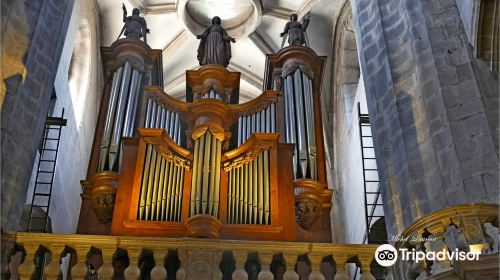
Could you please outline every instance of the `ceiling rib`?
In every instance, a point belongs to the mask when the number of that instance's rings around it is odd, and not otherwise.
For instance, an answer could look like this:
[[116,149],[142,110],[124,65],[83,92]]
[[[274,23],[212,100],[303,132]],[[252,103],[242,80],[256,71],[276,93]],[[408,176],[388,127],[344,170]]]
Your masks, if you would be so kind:
[[262,90],[262,87],[263,81],[260,77],[243,67],[232,62],[231,62],[227,68],[229,71],[240,72],[241,74],[241,78],[243,79],[255,87],[260,90]]
[[188,32],[184,29],[182,31],[175,35],[175,37],[164,47],[162,52],[163,54],[163,59],[165,60],[171,57],[173,53],[174,52],[180,49],[178,48],[188,40],[189,36]]
[[252,32],[254,33],[249,34],[249,37],[250,39],[264,55],[274,53],[274,51],[272,48],[260,34],[256,31]]
[[290,9],[279,7],[264,6],[263,13],[265,15],[273,17],[280,19],[288,20],[290,16],[294,11]]

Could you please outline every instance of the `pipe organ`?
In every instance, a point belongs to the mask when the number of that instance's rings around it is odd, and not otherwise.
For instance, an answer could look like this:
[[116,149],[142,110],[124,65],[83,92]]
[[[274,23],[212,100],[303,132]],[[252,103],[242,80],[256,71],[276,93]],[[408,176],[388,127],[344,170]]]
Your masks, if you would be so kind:
[[249,158],[243,158],[238,166],[229,166],[225,168],[228,173],[228,208],[227,212],[228,217],[227,222],[231,224],[260,224],[265,225],[270,223],[270,175],[269,150],[266,149],[261,151]]
[[296,178],[302,178],[317,179],[316,160],[316,151],[315,126],[312,102],[312,85],[309,77],[298,68],[295,72],[284,77],[284,86],[283,90],[284,94],[286,138],[286,142],[296,144],[295,156],[293,160],[294,174]]
[[205,214],[218,217],[219,207],[220,164],[221,160],[222,141],[210,132],[210,130],[206,130],[205,133],[194,140],[194,148],[193,153],[194,157],[193,164],[193,175],[191,185],[190,216],[201,214]]
[[165,106],[165,104],[160,104],[158,101],[151,97],[147,98],[147,103],[145,121],[143,125],[144,128],[155,128],[162,129],[166,130],[169,135],[174,141],[180,145],[181,141],[181,123],[180,116],[179,112],[172,108]]
[[[246,103],[238,103],[240,74],[216,65],[207,65],[186,72],[186,102],[172,98],[158,86],[146,86],[154,74],[157,65],[153,53],[143,42],[121,39],[113,44],[104,65],[112,74],[105,93],[96,133],[90,167],[95,166],[95,172],[89,174],[89,181],[84,181],[85,191],[92,199],[91,204],[96,213],[108,212],[112,222],[90,233],[139,236],[196,237],[265,240],[330,242],[329,218],[331,193],[326,186],[319,100],[322,70],[324,60],[307,47],[291,46],[267,57],[264,90],[260,96]],[[84,228],[86,217],[81,217],[79,231]]]
[[269,103],[263,108],[257,110],[253,110],[249,112],[241,112],[238,121],[238,147],[242,144],[254,133],[272,133],[276,132],[276,103]]
[[139,210],[137,216],[137,220],[158,221],[167,221],[172,222],[180,220],[180,212],[182,201],[182,196],[183,192],[182,188],[184,181],[184,167],[171,158],[162,154],[158,147],[153,144],[147,144],[146,151],[146,155],[143,168],[142,181],[140,188]]
[[99,157],[98,172],[117,170],[119,163],[118,157],[120,156],[121,144],[121,138],[133,136],[135,125],[136,114],[139,94],[142,88],[142,73],[137,69],[133,69],[129,61],[125,60],[124,64],[117,69],[113,76],[110,97],[106,114],[104,132],[102,136]]

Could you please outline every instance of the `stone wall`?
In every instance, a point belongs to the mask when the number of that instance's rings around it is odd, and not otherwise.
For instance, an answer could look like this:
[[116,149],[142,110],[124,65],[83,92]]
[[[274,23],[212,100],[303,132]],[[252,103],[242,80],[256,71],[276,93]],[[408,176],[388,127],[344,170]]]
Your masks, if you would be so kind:
[[[82,189],[80,183],[86,176],[92,143],[98,112],[98,106],[101,98],[102,80],[102,66],[99,49],[100,45],[99,10],[94,0],[76,0],[74,6],[54,84],[57,97],[53,114],[58,117],[64,107],[67,124],[62,131],[53,189],[49,214],[52,221],[52,233],[76,233],[81,202],[80,194]],[[35,164],[26,199],[26,205],[31,203],[36,173],[36,162]],[[81,77],[87,77],[84,81],[74,80]],[[89,64],[82,67],[83,62]]]
[[2,160],[1,175],[1,226],[3,230],[19,230],[19,220],[26,197],[26,193],[34,160],[44,127],[44,123],[65,38],[73,5],[74,0],[59,0],[21,1],[7,0],[2,2],[2,13],[1,17],[2,27],[2,77],[1,146],[1,156]]
[[[491,75],[480,74],[476,68],[487,70],[473,56],[456,2],[451,0],[396,1],[351,0],[357,32],[357,41],[366,90],[368,109],[371,119],[388,229],[389,233],[400,233],[419,217],[453,205],[480,202],[498,203],[498,149],[494,135],[498,129],[498,106],[498,91],[492,90],[498,87],[498,79]],[[478,86],[482,82],[489,86]]]

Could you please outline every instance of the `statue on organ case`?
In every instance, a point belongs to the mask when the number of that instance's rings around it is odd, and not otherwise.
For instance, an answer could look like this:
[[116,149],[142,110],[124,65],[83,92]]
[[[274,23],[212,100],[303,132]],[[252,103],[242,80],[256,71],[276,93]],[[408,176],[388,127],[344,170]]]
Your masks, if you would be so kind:
[[131,16],[127,16],[127,10],[124,4],[122,4],[123,14],[123,19],[124,25],[118,37],[118,40],[123,33],[127,37],[125,38],[130,38],[139,40],[142,36],[147,44],[146,34],[149,33],[145,19],[139,15],[139,8],[134,8]]
[[293,14],[290,16],[290,20],[286,25],[283,32],[279,35],[283,37],[282,48],[286,39],[286,35],[288,35],[288,41],[289,45],[297,45],[301,46],[305,44],[308,45],[306,31],[309,24],[310,18],[310,13],[308,13],[302,18],[302,22],[299,22],[297,14]]
[[227,67],[229,63],[231,56],[231,49],[230,42],[236,43],[235,39],[229,36],[226,32],[221,25],[221,19],[216,15],[212,20],[212,25],[206,29],[204,33],[196,36],[200,41],[198,49],[198,53],[197,57],[200,65],[215,64]]

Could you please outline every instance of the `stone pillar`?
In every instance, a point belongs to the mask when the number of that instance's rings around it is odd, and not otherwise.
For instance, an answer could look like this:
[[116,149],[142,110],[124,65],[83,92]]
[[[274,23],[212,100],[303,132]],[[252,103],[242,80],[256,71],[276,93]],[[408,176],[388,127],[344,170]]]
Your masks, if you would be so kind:
[[[479,81],[473,67],[476,62],[468,42],[455,1],[414,0],[391,0],[385,1],[351,0],[356,28],[357,41],[364,80],[376,154],[387,225],[389,234],[399,234],[415,220],[423,216],[454,205],[482,202],[498,203],[498,150],[495,139],[499,120],[488,116],[498,114],[498,80],[492,76]],[[492,84],[497,86],[480,88],[480,84]]]

